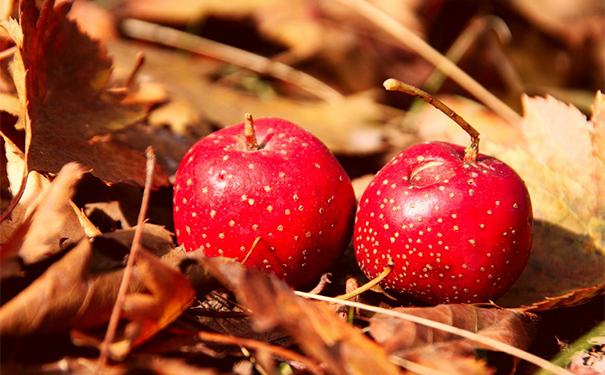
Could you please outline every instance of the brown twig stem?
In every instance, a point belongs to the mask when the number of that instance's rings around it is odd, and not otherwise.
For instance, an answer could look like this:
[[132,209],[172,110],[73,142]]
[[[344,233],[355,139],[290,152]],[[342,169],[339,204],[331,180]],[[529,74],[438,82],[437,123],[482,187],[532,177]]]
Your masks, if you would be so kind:
[[438,109],[450,118],[471,136],[471,143],[465,150],[464,161],[470,163],[476,161],[479,151],[479,132],[474,128],[464,119],[445,104],[433,96],[414,86],[392,78],[385,80],[383,86],[390,91],[398,91],[410,94],[428,103]]
[[146,219],[148,206],[156,160],[156,156],[151,145],[146,151],[147,160],[145,188],[143,194],[142,202],[127,264],[124,270],[124,274],[121,282],[109,322],[104,340],[101,346],[101,351],[97,365],[97,374],[101,373],[105,366],[109,357],[110,347],[115,337],[118,325],[128,289],[132,276],[137,255],[141,246],[144,223]]

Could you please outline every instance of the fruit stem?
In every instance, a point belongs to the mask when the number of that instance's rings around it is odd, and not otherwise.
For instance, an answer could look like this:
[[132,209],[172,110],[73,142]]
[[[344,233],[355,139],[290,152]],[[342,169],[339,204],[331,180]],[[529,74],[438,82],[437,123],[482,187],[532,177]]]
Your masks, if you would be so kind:
[[356,289],[346,294],[335,297],[341,300],[347,300],[359,295],[372,288],[383,280],[392,272],[394,264],[392,259],[389,258],[388,263],[384,270],[375,278],[371,280],[367,283]]
[[410,94],[428,103],[442,112],[455,122],[466,132],[471,136],[471,143],[465,150],[464,161],[470,163],[476,161],[479,151],[479,132],[474,128],[464,119],[445,104],[436,98],[422,90],[414,86],[392,78],[385,80],[383,84],[386,90],[393,91],[398,91]]
[[245,127],[244,134],[245,138],[246,146],[248,150],[257,150],[260,148],[257,141],[253,124],[253,116],[247,112],[245,115]]

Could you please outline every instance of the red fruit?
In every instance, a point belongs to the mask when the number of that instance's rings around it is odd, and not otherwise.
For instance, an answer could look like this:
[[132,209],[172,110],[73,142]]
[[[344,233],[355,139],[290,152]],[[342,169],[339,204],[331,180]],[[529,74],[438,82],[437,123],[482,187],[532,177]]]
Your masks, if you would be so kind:
[[[177,240],[188,252],[198,249],[210,257],[223,256],[242,262],[245,258],[245,265],[260,268],[276,274],[293,286],[303,286],[319,278],[343,252],[350,239],[355,207],[355,200],[352,186],[344,170],[324,144],[304,129],[282,119],[266,118],[255,120],[253,127],[251,117],[247,117],[247,125],[241,124],[217,131],[196,143],[183,158],[176,175],[174,190],[174,217]],[[260,241],[250,250],[260,236]]]
[[[428,303],[471,303],[496,299],[510,288],[523,271],[531,250],[533,220],[530,198],[525,184],[513,169],[498,159],[478,153],[478,133],[471,128],[472,142],[468,149],[445,142],[430,142],[410,147],[399,154],[380,170],[361,197],[354,232],[354,245],[359,266],[369,278],[373,279],[384,270],[390,260],[394,263],[392,272],[382,281],[382,286],[399,293],[404,293]],[[385,88],[421,95],[416,89],[394,80],[387,80]]]

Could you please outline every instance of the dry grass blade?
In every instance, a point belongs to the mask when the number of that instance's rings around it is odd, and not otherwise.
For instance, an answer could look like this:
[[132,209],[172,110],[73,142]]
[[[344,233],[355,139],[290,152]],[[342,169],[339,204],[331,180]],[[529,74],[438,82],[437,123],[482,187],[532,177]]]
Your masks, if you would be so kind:
[[433,328],[445,331],[485,345],[499,351],[527,361],[553,373],[559,375],[573,375],[572,373],[550,362],[532,354],[496,340],[486,337],[481,336],[475,333],[445,324],[412,315],[360,303],[345,301],[329,297],[317,295],[296,291],[297,295],[304,297],[343,305],[381,314],[392,316],[398,318],[407,320]]
[[338,0],[342,3],[352,8],[379,27],[388,32],[403,44],[409,47],[434,65],[441,71],[459,84],[480,101],[511,123],[517,123],[520,119],[520,115],[486,89],[451,61],[440,53],[414,33],[403,25],[387,14],[364,0]]
[[120,318],[120,316],[134,269],[134,263],[141,244],[143,232],[143,225],[146,218],[153,177],[153,173],[155,168],[156,156],[151,146],[146,151],[147,161],[146,176],[146,180],[141,207],[130,253],[116,300],[109,322],[105,338],[101,347],[101,352],[98,361],[97,373],[101,373],[108,359],[111,344],[114,340]]
[[200,37],[167,27],[135,19],[126,19],[122,25],[122,29],[125,34],[131,37],[182,49],[221,60],[250,70],[262,74],[268,74],[297,86],[328,102],[343,98],[340,93],[316,78],[282,63],[233,47]]

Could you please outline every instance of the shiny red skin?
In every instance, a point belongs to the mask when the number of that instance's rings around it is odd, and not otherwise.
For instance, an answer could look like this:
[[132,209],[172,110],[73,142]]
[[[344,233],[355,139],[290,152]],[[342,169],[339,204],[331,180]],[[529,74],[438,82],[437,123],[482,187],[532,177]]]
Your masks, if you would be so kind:
[[262,238],[244,265],[270,271],[295,287],[304,286],[317,280],[340,256],[350,241],[355,211],[355,198],[351,183],[345,171],[325,145],[307,131],[290,122],[275,118],[260,118],[253,121],[260,150],[247,150],[244,136],[244,123],[217,131],[197,142],[185,155],[177,171],[174,189],[174,222],[178,242],[188,251],[199,250],[212,257],[221,255],[242,262],[257,237]]
[[506,292],[522,273],[531,250],[533,221],[530,198],[525,184],[513,169],[498,159],[480,154],[475,162],[464,163],[464,147],[443,142],[429,142],[410,147],[395,157],[379,171],[362,196],[359,204],[353,237],[358,264],[368,278],[373,279],[386,268],[389,257],[394,263],[393,271],[381,284],[384,288],[408,295],[430,304],[445,303],[472,303],[496,299]]

